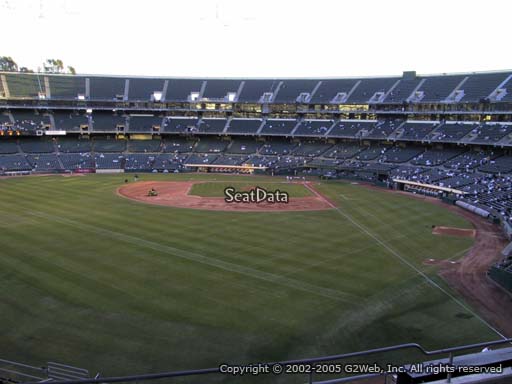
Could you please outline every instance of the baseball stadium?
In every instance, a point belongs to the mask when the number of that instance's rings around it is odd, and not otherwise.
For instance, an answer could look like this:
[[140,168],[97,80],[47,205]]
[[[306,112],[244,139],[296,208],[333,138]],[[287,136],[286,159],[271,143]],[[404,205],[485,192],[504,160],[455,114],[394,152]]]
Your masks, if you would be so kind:
[[[364,59],[357,56],[369,48],[361,37],[358,53],[322,50],[323,43],[349,47],[350,41],[315,42],[315,27],[343,33],[347,24],[316,20],[314,4],[296,19],[313,34],[308,38],[290,27],[275,1],[275,18],[265,19],[271,8],[240,19],[226,13],[225,1],[219,0],[210,20],[201,0],[187,13],[174,3],[175,18],[162,22],[168,15],[137,6],[135,16],[108,1],[77,18],[73,4],[86,2],[61,0],[66,13],[55,40],[50,40],[52,1],[0,1],[5,41],[1,55],[33,51],[38,61],[55,42],[67,62],[73,50],[82,52],[76,68],[87,68],[87,58],[102,65],[125,62],[127,35],[139,73],[120,69],[86,74],[51,58],[38,70],[17,65],[10,56],[0,57],[0,384],[337,384],[443,384],[512,383],[512,71],[505,50],[493,68],[475,64],[476,71],[422,72],[422,58],[414,69],[376,76],[343,76],[346,62],[370,63],[378,71],[400,51],[388,44],[389,58]],[[249,34],[258,28],[259,51],[249,58],[258,66],[279,66],[284,56],[271,56],[278,39],[284,52],[292,37],[301,38],[302,56],[314,56],[315,64],[301,76],[261,76],[248,67],[248,76],[216,76],[214,61],[223,61],[229,70],[241,65],[231,60],[255,41],[248,39],[236,50],[233,25]],[[9,28],[35,9],[37,15],[26,25],[31,45],[16,51],[27,37]],[[340,76],[316,76],[324,60],[338,62]],[[183,76],[177,64],[189,60],[192,69],[194,61],[207,76]],[[463,44],[463,25],[450,21],[450,44]],[[152,65],[158,61],[177,62],[161,77]],[[189,12],[194,14],[181,36],[172,29]],[[161,26],[174,39],[145,28],[146,22]],[[474,51],[475,63],[493,52]],[[112,29],[106,37],[103,24],[112,19]],[[404,22],[402,31],[420,31]],[[264,38],[266,32],[276,34],[276,42]],[[154,13],[155,21],[144,21],[148,11]],[[92,36],[83,42],[78,38],[85,31]],[[448,55],[440,63],[452,69]],[[183,49],[193,45],[197,57]],[[158,47],[148,56],[145,46]],[[146,35],[143,45],[134,35]],[[416,19],[427,16],[410,11]]]
[[[51,360],[107,377],[129,374],[209,368],[224,363],[243,364],[325,356],[412,343],[428,350],[505,340],[512,333],[510,297],[512,270],[509,262],[512,207],[512,72],[424,76],[408,71],[402,77],[338,79],[199,79],[27,74],[1,72],[1,120],[0,163],[2,271],[3,297],[1,303],[3,373],[27,368],[8,364],[19,362],[37,367]],[[289,202],[227,202],[224,193],[227,186],[241,192],[258,188],[288,193]],[[361,361],[403,363],[431,360],[414,350],[402,350],[361,357]],[[242,382],[240,378],[211,376],[211,381],[192,377],[190,382]],[[303,382],[294,375],[276,378],[276,382]],[[491,364],[508,357],[500,347]],[[247,382],[269,382],[268,377],[254,376]],[[56,369],[56,382],[71,379]],[[17,382],[35,381],[23,376]]]

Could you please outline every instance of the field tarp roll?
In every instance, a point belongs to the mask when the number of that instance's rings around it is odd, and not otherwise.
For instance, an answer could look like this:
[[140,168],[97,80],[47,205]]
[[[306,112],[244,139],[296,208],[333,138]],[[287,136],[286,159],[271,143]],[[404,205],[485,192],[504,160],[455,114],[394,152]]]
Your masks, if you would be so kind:
[[502,254],[505,258],[506,257],[512,256],[512,242],[511,242],[502,250]]
[[111,174],[124,173],[124,169],[96,169],[96,173],[101,174]]
[[489,212],[485,210],[460,200],[459,200],[455,202],[456,205],[461,207],[469,211],[479,215],[485,218],[487,218],[490,214]]

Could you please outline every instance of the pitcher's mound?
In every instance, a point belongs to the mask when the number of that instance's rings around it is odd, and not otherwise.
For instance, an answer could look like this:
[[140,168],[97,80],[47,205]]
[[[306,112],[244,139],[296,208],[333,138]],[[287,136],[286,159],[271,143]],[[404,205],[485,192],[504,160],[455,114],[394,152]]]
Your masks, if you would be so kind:
[[[325,198],[316,191],[315,196],[299,197],[290,197],[289,203],[269,203],[265,202],[259,203],[226,203],[222,197],[204,197],[189,195],[189,191],[195,183],[201,183],[197,181],[175,182],[166,182],[147,181],[131,183],[120,187],[117,191],[119,195],[134,200],[151,204],[183,208],[223,211],[258,212],[297,211],[308,211],[332,209],[332,207]],[[153,188],[158,194],[157,196],[148,196],[148,191]],[[312,185],[308,184],[309,188],[313,189]]]

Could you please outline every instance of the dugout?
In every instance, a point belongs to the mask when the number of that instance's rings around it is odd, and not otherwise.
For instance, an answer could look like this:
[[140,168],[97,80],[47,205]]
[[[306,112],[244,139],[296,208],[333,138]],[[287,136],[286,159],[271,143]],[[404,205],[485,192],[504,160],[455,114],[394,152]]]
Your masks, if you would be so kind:
[[262,166],[255,166],[247,164],[239,165],[233,165],[211,164],[185,164],[185,167],[197,172],[216,173],[232,173],[253,174],[262,173],[266,171],[268,167]]

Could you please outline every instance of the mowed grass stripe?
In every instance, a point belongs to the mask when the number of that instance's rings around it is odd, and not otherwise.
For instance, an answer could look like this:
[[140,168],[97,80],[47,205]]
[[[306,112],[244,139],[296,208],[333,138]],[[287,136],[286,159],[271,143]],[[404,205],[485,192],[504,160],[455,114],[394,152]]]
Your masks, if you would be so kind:
[[[338,276],[340,272],[353,273],[363,280],[368,279],[368,273],[360,273],[359,267],[361,263],[357,263],[353,270],[349,269],[349,263],[345,262],[342,265],[345,269],[338,268],[334,274],[332,266],[328,266],[314,274],[312,273],[302,277],[302,279],[316,285],[323,287],[329,287],[333,283],[339,285],[341,290],[351,292],[353,288],[349,281],[344,280],[340,280]],[[290,267],[287,269],[282,269],[282,263],[272,265],[273,269],[279,272],[283,271],[285,273],[290,270],[289,268],[294,268],[300,263],[302,259],[309,260],[313,260],[324,257],[321,252],[316,252],[306,253],[303,258],[299,257],[302,252],[309,247],[315,247],[318,242],[308,241],[302,247],[302,249],[298,250],[288,246],[287,252],[292,252],[290,260],[282,259]],[[185,245],[188,242],[186,233],[179,236],[183,241]],[[401,276],[398,274],[389,274],[388,279],[397,279]],[[118,227],[117,222],[111,221],[109,228],[114,228]],[[356,233],[358,232],[346,230],[347,233]],[[307,230],[302,229],[301,233],[307,233]],[[313,261],[304,263],[309,266]],[[106,226],[108,223],[102,223],[102,226]],[[363,261],[362,264],[368,263],[368,261]],[[263,217],[269,217],[266,215],[259,215]],[[226,259],[226,255],[223,255],[223,259]],[[321,235],[321,230],[317,232]],[[347,245],[351,244],[347,240]],[[297,231],[296,235],[300,234]]]
[[[134,203],[113,194],[127,175],[67,178],[44,178],[44,182],[31,178],[0,180],[0,190],[5,198],[0,203],[0,210],[12,224],[6,232],[0,231],[0,245],[9,244],[0,258],[0,287],[10,294],[0,298],[0,333],[5,343],[5,354],[30,363],[40,364],[49,358],[109,374],[123,374],[161,370],[195,368],[216,365],[219,361],[244,362],[290,358],[345,352],[411,341],[434,347],[489,340],[496,337],[474,318],[458,317],[461,310],[405,267],[389,259],[389,255],[335,212],[257,214],[217,213],[157,207]],[[419,221],[430,219],[422,203],[400,197],[389,200],[387,195],[354,186],[346,196],[358,196],[357,204],[391,224],[394,231],[387,231],[383,223],[371,217],[365,224],[376,230],[383,241],[402,252],[418,249],[415,238],[453,255],[468,247],[429,234]],[[351,300],[343,302],[172,255],[168,253],[29,214],[31,210],[37,211],[231,263],[350,294]],[[196,175],[142,175],[143,180],[172,180],[197,179]],[[343,193],[345,187],[324,184],[327,193]],[[45,256],[35,261],[39,242]],[[406,257],[415,263],[420,256],[407,253]],[[432,211],[433,217],[446,217],[442,211]],[[260,178],[249,178],[256,185]],[[225,180],[241,179],[222,176]],[[24,243],[30,244],[23,254]]]
[[[471,315],[478,319],[483,324],[501,338],[505,339],[506,337],[489,323],[480,316],[461,300],[456,297],[445,288],[428,276],[427,274],[417,267],[411,262],[402,256],[401,254],[384,242],[374,233],[369,229],[355,220],[351,215],[343,211],[340,207],[336,207],[336,211],[352,223],[379,244],[402,263],[411,268],[415,272],[422,277],[434,288],[438,290],[448,297],[452,301]],[[330,204],[334,207],[336,206]]]
[[253,269],[206,256],[196,253],[164,245],[138,237],[120,232],[117,232],[99,227],[93,226],[39,211],[32,211],[32,215],[65,225],[71,226],[91,233],[107,237],[119,241],[123,241],[134,245],[148,248],[192,261],[218,268],[231,272],[238,273],[253,278],[262,280],[297,289],[313,294],[325,297],[339,301],[354,304],[355,297],[346,293],[335,290],[323,288],[281,276]]
[[[386,240],[389,236],[400,234],[406,234],[415,240],[399,242],[393,244],[413,262],[418,266],[422,266],[422,261],[428,258],[437,258],[446,259],[452,257],[462,244],[466,248],[473,243],[473,239],[445,237],[440,241],[432,241],[431,225],[438,224],[466,228],[472,226],[466,220],[454,215],[440,207],[424,202],[402,196],[395,196],[382,191],[366,190],[358,186],[342,183],[324,188],[327,184],[318,187],[337,202],[338,206],[350,213],[357,221],[372,229],[382,240]],[[346,195],[352,194],[363,197],[356,202],[345,204],[335,196],[331,189],[342,189]],[[396,218],[402,216],[397,213],[407,216],[407,221],[397,222]],[[386,225],[381,231],[380,226],[376,226],[375,222]],[[386,198],[374,198],[379,195]]]
[[113,223],[114,225],[116,224],[114,223]]
[[209,181],[211,182],[198,183],[193,185],[189,192],[190,195],[206,197],[225,197],[224,190],[229,187],[233,187],[238,192],[248,191],[249,189],[253,189],[257,187],[262,188],[268,191],[276,191],[287,192],[290,198],[297,197],[305,197],[314,195],[301,183],[295,183],[283,182],[279,183],[259,182],[242,182],[238,181],[234,182]]
[[[314,256],[314,258],[321,258],[323,257],[321,252],[314,252],[313,250],[308,254],[306,253],[306,258],[300,258],[300,255],[297,255],[297,250],[294,250],[293,243],[289,244],[281,240],[282,232],[281,235],[271,239],[270,240],[274,242],[279,239],[279,242],[274,246],[279,253],[291,252],[293,255],[292,259],[289,262],[293,268],[299,263],[303,260],[315,260],[310,256]],[[322,236],[322,231],[318,231],[318,235],[308,238],[309,241],[306,243],[306,247],[315,248],[317,243],[318,244],[321,240],[317,237]],[[208,236],[204,236],[206,237],[201,239],[204,244],[206,244],[205,248],[215,248],[211,246],[217,241],[218,237]],[[184,245],[193,240],[196,240],[196,235],[191,235],[194,237],[187,236],[188,231],[184,231],[180,233],[179,240],[180,238]],[[119,227],[122,223],[115,221],[115,218],[108,223],[105,217],[105,221],[100,220],[103,226],[108,226],[109,229],[114,229]],[[302,239],[305,237],[300,235],[299,231],[295,231],[291,233],[298,241]],[[72,209],[70,208],[60,207],[63,215],[67,209]],[[264,236],[255,236],[258,238],[265,241],[265,242],[270,239],[264,239]],[[235,243],[236,239],[228,239],[234,241],[227,241],[223,240],[226,243]],[[225,250],[224,255],[224,259],[227,255],[229,250]],[[275,222],[276,220],[272,220],[275,226],[280,224]],[[311,264],[311,261],[305,262],[306,266],[307,265]],[[308,232],[308,229],[302,229],[303,232]],[[310,231],[315,233],[314,228],[311,228]],[[126,217],[119,217],[123,220],[126,220]],[[197,229],[194,233],[200,232],[202,231]],[[237,254],[242,256],[238,258],[244,258],[243,254]],[[302,251],[309,251],[303,247]],[[287,236],[284,238],[292,238],[292,236]],[[150,232],[154,232],[157,230],[150,228],[153,230]],[[136,225],[131,227],[136,229]],[[161,228],[160,224],[156,224]],[[261,232],[261,224],[260,226],[260,234]],[[269,252],[265,251],[264,254]],[[57,204],[60,206],[63,204]],[[159,238],[156,235],[155,238]],[[287,235],[289,234],[285,232]],[[208,239],[212,239],[211,241]],[[282,249],[278,248],[282,247]]]

